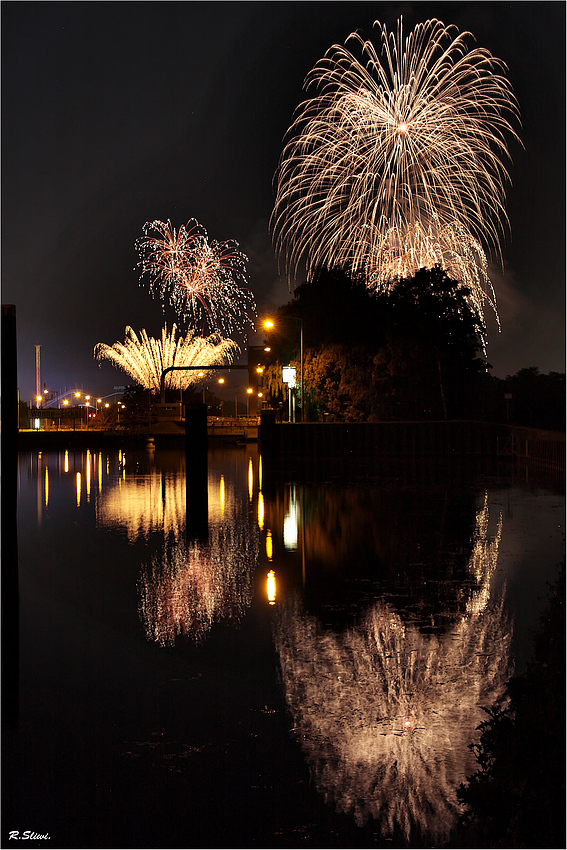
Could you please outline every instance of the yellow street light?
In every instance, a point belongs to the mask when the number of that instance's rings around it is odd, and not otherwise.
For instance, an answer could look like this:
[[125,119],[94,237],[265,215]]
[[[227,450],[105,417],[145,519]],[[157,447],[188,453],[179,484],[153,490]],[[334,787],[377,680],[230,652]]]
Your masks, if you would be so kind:
[[223,384],[225,383],[225,379],[223,378],[219,378],[218,381],[219,384]]
[[[304,357],[303,352],[304,347],[303,336],[303,319],[295,316],[285,316],[280,319],[280,321],[296,321],[300,323],[300,392],[301,414],[302,421],[305,422],[304,395],[303,368],[303,361]],[[266,319],[263,323],[264,328],[268,330],[275,328],[275,322],[271,319]]]

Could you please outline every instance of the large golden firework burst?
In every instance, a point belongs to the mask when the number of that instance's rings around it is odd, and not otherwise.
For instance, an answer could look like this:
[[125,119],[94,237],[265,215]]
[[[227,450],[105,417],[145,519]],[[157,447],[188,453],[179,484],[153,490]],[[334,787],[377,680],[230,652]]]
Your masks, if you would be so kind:
[[[418,25],[404,40],[401,18],[395,35],[376,22],[380,34],[381,50],[354,32],[343,46],[334,45],[306,77],[306,88],[316,92],[299,106],[288,134],[276,176],[276,196],[271,225],[276,249],[291,279],[305,266],[309,279],[318,267],[342,266],[368,275],[370,284],[384,286],[401,274],[413,274],[421,267],[431,267],[438,262],[470,289],[475,307],[496,303],[487,275],[486,251],[500,260],[500,241],[508,223],[505,207],[505,187],[510,180],[504,163],[509,159],[507,137],[518,139],[514,127],[519,121],[518,103],[504,74],[505,65],[486,50],[469,45],[472,35],[434,19]],[[360,60],[347,47],[360,51]]]
[[124,343],[116,342],[111,346],[100,342],[95,347],[95,358],[100,361],[107,360],[133,378],[136,383],[155,392],[159,391],[162,371],[171,366],[210,366],[210,371],[172,371],[166,376],[164,385],[166,389],[185,389],[193,384],[210,376],[215,366],[230,365],[240,353],[238,345],[230,339],[222,339],[218,333],[205,338],[197,336],[194,331],[190,331],[184,336],[177,336],[177,327],[174,323],[169,333],[165,324],[160,341],[147,335],[146,329],[141,329],[139,337],[131,327],[126,326]]

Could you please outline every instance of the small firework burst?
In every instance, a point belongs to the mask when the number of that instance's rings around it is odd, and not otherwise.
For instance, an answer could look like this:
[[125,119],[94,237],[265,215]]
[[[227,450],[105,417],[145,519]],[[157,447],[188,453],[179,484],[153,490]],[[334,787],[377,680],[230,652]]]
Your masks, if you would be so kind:
[[169,220],[146,222],[143,228],[144,236],[135,242],[140,257],[141,279],[148,275],[150,292],[164,300],[169,299],[177,314],[202,333],[216,332],[224,336],[243,331],[247,324],[252,324],[251,314],[255,314],[255,302],[252,292],[244,285],[247,281],[246,256],[240,251],[237,241],[210,241],[204,227],[194,219],[176,230]]

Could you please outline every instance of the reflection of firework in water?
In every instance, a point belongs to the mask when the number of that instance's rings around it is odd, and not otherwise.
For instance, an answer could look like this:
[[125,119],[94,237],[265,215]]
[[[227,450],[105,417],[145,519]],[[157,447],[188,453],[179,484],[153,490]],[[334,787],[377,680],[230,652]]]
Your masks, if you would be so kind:
[[185,481],[179,474],[154,472],[149,475],[137,476],[130,476],[124,480],[120,479],[100,493],[96,506],[98,525],[112,529],[125,528],[130,544],[140,538],[147,539],[151,533],[161,533],[166,539],[170,534],[177,538],[184,528],[186,507]]
[[316,88],[315,94],[300,105],[280,161],[275,205],[271,221],[277,252],[284,258],[291,277],[305,260],[310,278],[318,267],[344,266],[373,275],[376,284],[400,273],[414,274],[422,263],[458,268],[455,258],[460,256],[469,277],[462,282],[474,289],[478,300],[483,303],[487,262],[480,244],[499,253],[500,232],[507,219],[505,208],[505,185],[509,178],[503,163],[508,157],[506,137],[517,138],[511,123],[518,120],[518,107],[510,85],[503,75],[504,64],[484,49],[468,47],[469,36],[436,20],[424,22],[404,40],[401,19],[396,36],[381,27],[381,52],[355,32],[347,40],[361,51],[361,60],[345,47],[334,45],[307,76],[306,86]]
[[[99,361],[106,360],[132,377],[137,384],[155,392],[159,391],[162,371],[171,366],[217,366],[231,364],[241,351],[236,343],[228,339],[223,339],[217,334],[213,334],[206,338],[196,336],[195,331],[189,331],[185,337],[177,337],[177,328],[175,323],[169,335],[165,324],[160,341],[149,337],[144,328],[139,337],[131,327],[126,326],[124,343],[116,342],[111,346],[101,343],[95,345],[95,356]],[[213,371],[204,371],[200,376],[196,370],[169,372],[165,379],[165,389],[185,389],[211,375]]]
[[148,639],[163,646],[174,645],[178,636],[188,636],[197,641],[202,640],[214,622],[223,619],[240,620],[251,603],[253,593],[251,576],[258,557],[258,535],[254,532],[244,531],[240,525],[224,523],[212,527],[209,531],[209,540],[205,543],[179,541],[171,545],[166,544],[162,553],[153,557],[150,565],[143,566],[140,584],[140,614]]
[[491,705],[502,697],[509,670],[510,635],[503,612],[503,600],[488,601],[488,586],[496,565],[500,527],[492,543],[487,539],[487,502],[479,512],[471,569],[482,585],[469,609],[450,633],[441,636],[421,633],[414,625],[404,623],[391,607],[379,601],[369,611],[360,626],[339,636],[323,632],[314,618],[302,616],[297,605],[283,610],[276,637],[287,701],[294,714],[296,728],[311,763],[319,790],[334,801],[339,811],[352,812],[359,826],[369,817],[379,819],[384,836],[399,828],[408,839],[413,828],[438,840],[448,834],[457,810],[455,790],[475,764],[468,746],[484,716],[481,707]]
[[162,549],[143,566],[139,584],[140,601],[139,610],[147,638],[163,646],[173,645],[179,636],[188,636],[197,641],[202,640],[215,622],[224,619],[240,620],[252,601],[252,576],[258,557],[259,546],[258,533],[254,523],[242,523],[242,498],[231,484],[226,485],[221,475],[221,494],[216,478],[211,475],[208,481],[208,498],[209,514],[208,539],[203,542],[181,540],[177,534],[167,536]]
[[160,221],[146,222],[143,228],[144,237],[137,240],[136,245],[140,256],[141,278],[148,273],[150,290],[162,299],[167,297],[179,315],[185,317],[194,325],[227,336],[235,331],[242,331],[246,324],[253,324],[249,314],[255,312],[255,300],[250,290],[242,286],[247,280],[246,266],[247,258],[238,248],[238,244],[235,240],[220,241],[209,241],[206,229],[193,219],[176,231],[169,220],[165,223]]

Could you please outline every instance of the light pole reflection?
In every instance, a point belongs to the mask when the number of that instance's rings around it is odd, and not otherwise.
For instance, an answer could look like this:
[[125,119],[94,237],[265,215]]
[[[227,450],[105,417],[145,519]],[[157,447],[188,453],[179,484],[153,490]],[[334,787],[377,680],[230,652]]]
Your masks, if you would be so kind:
[[275,574],[274,570],[270,570],[267,575],[266,590],[268,601],[270,605],[274,605],[276,600],[276,581]]
[[360,826],[370,817],[378,820],[384,838],[401,829],[408,841],[413,828],[437,841],[446,838],[457,813],[456,788],[474,768],[474,758],[468,745],[478,739],[477,727],[486,716],[481,707],[492,705],[502,697],[509,674],[510,627],[503,611],[503,596],[491,598],[490,581],[497,563],[501,521],[492,540],[488,536],[488,509],[486,500],[478,512],[470,566],[481,586],[471,596],[471,603],[455,625],[443,635],[422,633],[416,625],[405,622],[391,606],[377,600],[356,627],[338,634],[325,631],[315,617],[303,614],[297,601],[281,606],[275,634],[286,698],[318,789],[328,802],[333,801],[340,812],[351,813]]

